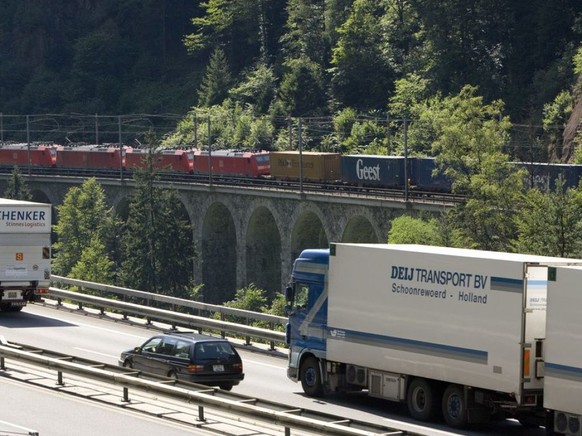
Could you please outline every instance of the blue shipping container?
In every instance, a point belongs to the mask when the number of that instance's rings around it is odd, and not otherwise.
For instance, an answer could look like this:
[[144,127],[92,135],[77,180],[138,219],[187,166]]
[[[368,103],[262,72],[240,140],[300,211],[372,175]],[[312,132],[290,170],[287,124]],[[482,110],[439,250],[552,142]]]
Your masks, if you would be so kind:
[[343,155],[341,161],[342,181],[349,184],[360,186],[366,186],[392,188],[403,188],[405,176],[404,171],[404,166],[405,158],[400,156],[384,156],[362,155]]

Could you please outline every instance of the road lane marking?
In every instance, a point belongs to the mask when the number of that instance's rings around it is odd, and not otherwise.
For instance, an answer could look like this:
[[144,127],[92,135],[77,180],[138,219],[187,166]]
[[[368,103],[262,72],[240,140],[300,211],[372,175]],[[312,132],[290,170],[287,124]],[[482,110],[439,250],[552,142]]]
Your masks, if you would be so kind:
[[0,420],[0,424],[3,425],[8,426],[25,431],[29,433],[30,434],[37,434],[37,432],[28,428],[15,424],[5,421]]
[[246,357],[242,363],[247,362],[255,364],[273,368],[278,369],[285,369],[286,367],[287,366],[282,366],[274,365],[257,361],[250,359],[246,359]]
[[76,351],[77,350],[84,352],[98,355],[110,358],[118,359],[119,357],[120,356],[115,356],[104,353],[97,352],[92,350],[86,349],[85,348],[73,347]]

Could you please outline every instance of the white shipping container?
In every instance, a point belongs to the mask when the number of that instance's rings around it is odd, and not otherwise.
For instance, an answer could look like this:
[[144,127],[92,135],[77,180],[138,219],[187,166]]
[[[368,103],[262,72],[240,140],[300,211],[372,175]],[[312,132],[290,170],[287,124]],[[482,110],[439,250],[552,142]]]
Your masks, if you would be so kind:
[[[508,393],[514,393],[518,402],[522,387],[522,365],[524,354],[521,344],[529,344],[532,354],[536,339],[543,339],[545,329],[547,268],[533,267],[537,263],[567,261],[558,258],[423,246],[371,244],[336,244],[330,256],[328,284],[328,322],[327,359],[398,374],[405,374]],[[535,377],[536,363],[533,354],[525,362],[523,389],[543,389],[543,378]]]
[[545,375],[544,406],[548,409],[582,415],[582,318],[580,314],[582,306],[582,268],[566,267],[555,268],[548,283],[548,299],[547,322],[545,349]]

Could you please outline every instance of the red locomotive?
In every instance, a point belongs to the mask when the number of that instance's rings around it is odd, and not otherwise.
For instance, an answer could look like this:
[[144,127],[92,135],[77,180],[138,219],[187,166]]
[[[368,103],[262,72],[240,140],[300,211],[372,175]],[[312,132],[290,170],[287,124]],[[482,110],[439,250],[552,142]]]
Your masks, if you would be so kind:
[[56,152],[57,146],[50,144],[22,144],[9,144],[0,146],[0,165],[14,167],[14,166],[25,167],[31,166],[36,167],[45,167],[50,168],[56,166]]
[[56,152],[56,166],[59,168],[65,168],[102,169],[115,169],[120,170],[124,165],[122,152],[118,146],[112,145],[80,145],[78,146],[58,146]]
[[[175,172],[192,173],[194,162],[194,150],[188,149],[161,149],[152,153],[152,164],[155,169],[160,170],[167,170]],[[127,148],[125,156],[125,167],[129,170],[138,169],[144,169],[147,161],[147,156],[150,151],[145,149],[137,149]]]
[[270,153],[265,151],[254,152],[244,151],[222,150],[212,151],[209,155],[208,151],[204,151],[196,150],[194,154],[194,173],[201,174],[209,174],[210,162],[212,166],[212,174],[218,175],[235,176],[261,177],[270,175]]

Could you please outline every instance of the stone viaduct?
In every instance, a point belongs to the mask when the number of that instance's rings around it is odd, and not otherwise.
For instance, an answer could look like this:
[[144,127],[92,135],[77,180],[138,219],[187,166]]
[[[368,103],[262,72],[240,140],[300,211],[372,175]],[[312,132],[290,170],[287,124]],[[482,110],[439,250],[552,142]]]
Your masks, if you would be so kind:
[[[236,290],[253,283],[258,287],[268,290],[271,296],[282,289],[288,279],[295,258],[304,248],[324,248],[331,242],[386,242],[392,219],[402,214],[435,213],[444,208],[443,204],[408,201],[333,193],[303,192],[280,189],[266,189],[182,183],[172,183],[172,187],[176,190],[191,224],[197,255],[193,268],[194,283],[203,283],[204,302],[218,303],[231,298]],[[50,202],[55,207],[62,203],[67,192],[72,186],[81,186],[83,177],[64,177],[30,176],[27,182],[35,201]],[[130,195],[134,185],[132,180],[98,179],[105,191],[110,204],[122,219],[127,218]],[[9,175],[0,175],[0,189],[5,190]],[[165,182],[158,182],[160,187],[171,186]],[[53,213],[53,224],[59,218]]]

